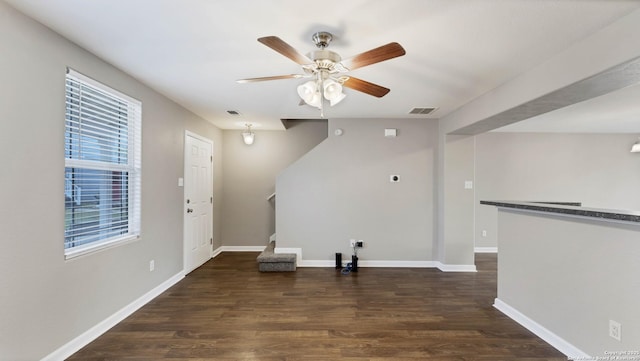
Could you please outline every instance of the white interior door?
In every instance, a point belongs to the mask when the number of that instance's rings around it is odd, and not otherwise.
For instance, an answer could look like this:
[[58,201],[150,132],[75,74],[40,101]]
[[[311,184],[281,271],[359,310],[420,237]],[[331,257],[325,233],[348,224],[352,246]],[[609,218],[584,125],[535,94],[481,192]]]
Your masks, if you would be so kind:
[[213,142],[188,131],[185,135],[185,156],[184,193],[184,265],[185,273],[188,273],[205,263],[212,255],[212,235],[213,219],[212,215],[213,195],[212,178]]

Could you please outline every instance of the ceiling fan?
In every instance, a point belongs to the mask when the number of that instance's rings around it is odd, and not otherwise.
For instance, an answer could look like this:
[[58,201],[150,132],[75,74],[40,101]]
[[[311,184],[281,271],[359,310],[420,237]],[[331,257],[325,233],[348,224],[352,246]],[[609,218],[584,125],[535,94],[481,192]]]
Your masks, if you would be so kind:
[[335,52],[326,49],[333,38],[332,34],[328,32],[317,32],[311,38],[319,50],[312,51],[306,55],[301,54],[287,43],[275,36],[260,37],[258,41],[302,66],[304,74],[294,74],[243,79],[237,80],[238,83],[244,83],[285,79],[315,78],[297,87],[298,95],[302,98],[301,104],[307,104],[323,110],[323,98],[329,101],[332,106],[344,99],[346,95],[342,91],[342,86],[380,98],[389,93],[389,89],[373,83],[347,75],[342,74],[362,67],[405,55],[405,50],[400,44],[393,42],[370,50],[344,60]]

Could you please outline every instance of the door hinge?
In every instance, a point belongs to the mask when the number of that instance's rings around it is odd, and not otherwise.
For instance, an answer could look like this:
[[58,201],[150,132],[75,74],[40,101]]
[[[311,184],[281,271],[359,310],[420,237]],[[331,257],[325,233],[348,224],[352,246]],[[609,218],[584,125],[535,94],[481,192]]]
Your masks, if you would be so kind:
[[210,202],[212,205],[213,201],[213,197],[210,197]]
[[213,162],[213,156],[210,156],[210,161]]
[[211,237],[210,239],[210,243],[212,246],[213,242],[213,240]]

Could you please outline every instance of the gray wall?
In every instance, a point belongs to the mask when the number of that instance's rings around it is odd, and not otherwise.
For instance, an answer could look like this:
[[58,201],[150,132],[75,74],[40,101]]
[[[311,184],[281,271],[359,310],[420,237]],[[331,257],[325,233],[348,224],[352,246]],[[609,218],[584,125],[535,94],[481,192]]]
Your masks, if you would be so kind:
[[[221,186],[220,161],[221,131],[125,74],[22,15],[0,1],[0,152],[3,158],[0,184],[0,358],[4,360],[36,360],[44,357],[173,276],[180,273],[183,268],[182,247],[182,188],[178,187],[177,180],[183,173],[183,141],[185,128],[213,139],[216,145],[214,185],[219,192]],[[67,65],[143,102],[142,181],[142,238],[138,241],[65,262],[63,250],[64,228],[64,94],[65,72]],[[220,224],[220,209],[216,204],[215,223]],[[149,272],[149,262],[155,260],[155,272]],[[220,231],[216,226],[215,241],[220,244]]]
[[[474,253],[472,240],[473,236],[474,208],[474,151],[475,139],[471,136],[464,136],[448,135],[444,144],[446,164],[444,171],[444,186],[443,190],[444,202],[444,222],[440,225],[443,229],[444,236],[448,242],[441,246],[441,262],[447,265],[464,265],[468,266],[474,264]],[[466,188],[466,182],[471,182],[471,188]]]
[[[505,303],[592,357],[605,356],[604,351],[638,351],[640,344],[640,309],[637,304],[640,297],[640,282],[637,277],[640,273],[640,226],[520,212],[499,211],[500,255],[498,259],[498,298]],[[621,323],[621,341],[617,341],[608,335],[609,319]]]
[[[410,120],[362,119],[332,119],[329,123],[330,137],[280,174],[277,180],[277,235],[278,248],[302,248],[302,255],[304,260],[333,260],[335,251],[350,255],[349,242],[351,238],[364,240],[365,246],[360,253],[361,260],[431,261],[434,230],[434,185],[435,151],[437,147],[437,122],[421,119]],[[384,128],[398,128],[397,138],[384,138]],[[400,183],[390,183],[388,177],[393,174],[401,175]],[[341,128],[344,132],[342,136],[333,135],[336,128]]]
[[[635,210],[640,210],[640,154],[629,152],[631,145],[638,139],[636,134],[583,134],[519,133],[486,133],[476,137],[476,195],[475,210],[476,218],[475,233],[476,247],[496,247],[497,212],[495,207],[479,205],[479,200],[581,201],[585,207]],[[487,230],[487,237],[482,236],[482,230]]]
[[222,236],[223,246],[264,246],[275,231],[275,212],[273,200],[268,203],[267,199],[275,190],[276,176],[290,164],[327,138],[327,120],[312,120],[310,121],[289,121],[287,131],[262,131],[258,128],[253,130],[256,135],[254,144],[250,146],[245,145],[241,136],[242,131],[227,130],[223,132],[224,193],[222,202],[224,211]]

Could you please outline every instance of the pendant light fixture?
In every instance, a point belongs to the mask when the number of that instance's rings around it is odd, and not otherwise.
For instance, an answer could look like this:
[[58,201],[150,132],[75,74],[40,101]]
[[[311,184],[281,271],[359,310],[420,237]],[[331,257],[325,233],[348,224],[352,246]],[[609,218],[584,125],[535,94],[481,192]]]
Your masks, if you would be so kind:
[[245,124],[246,128],[246,129],[242,134],[243,140],[246,145],[252,145],[254,141],[255,137],[255,133],[252,132],[251,129],[252,124]]

